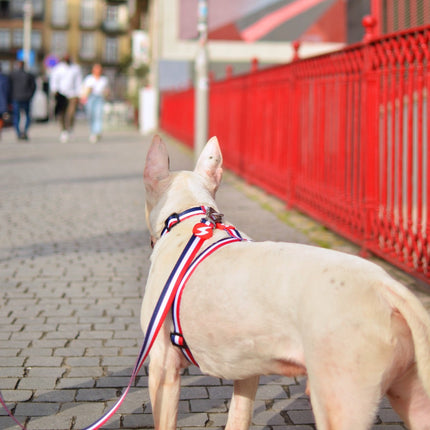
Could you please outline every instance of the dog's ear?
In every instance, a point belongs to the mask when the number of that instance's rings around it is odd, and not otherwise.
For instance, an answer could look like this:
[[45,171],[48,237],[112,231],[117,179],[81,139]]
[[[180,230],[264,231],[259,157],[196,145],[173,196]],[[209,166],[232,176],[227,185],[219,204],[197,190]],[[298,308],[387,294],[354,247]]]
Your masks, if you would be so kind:
[[218,141],[218,140],[214,135],[207,143],[203,149],[199,157],[194,171],[209,180],[209,182],[213,188],[212,192],[215,192],[220,184],[222,177],[222,155]]
[[144,180],[145,186],[154,189],[158,184],[162,180],[169,176],[169,158],[166,146],[159,135],[155,135],[148,150],[144,171]]

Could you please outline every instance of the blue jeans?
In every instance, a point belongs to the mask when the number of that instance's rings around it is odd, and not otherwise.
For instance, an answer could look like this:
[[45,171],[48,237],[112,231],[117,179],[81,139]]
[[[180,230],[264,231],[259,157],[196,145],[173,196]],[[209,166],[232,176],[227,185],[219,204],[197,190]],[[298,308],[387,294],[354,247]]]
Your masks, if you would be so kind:
[[100,135],[102,131],[103,125],[103,116],[104,102],[104,98],[105,97],[91,94],[88,99],[87,106],[87,114],[89,121],[91,134],[96,135]]
[[[31,123],[30,110],[30,101],[13,101],[12,106],[13,104],[13,122],[18,138],[22,134],[27,134],[27,132]],[[21,111],[24,111],[26,118],[23,133],[20,130]]]

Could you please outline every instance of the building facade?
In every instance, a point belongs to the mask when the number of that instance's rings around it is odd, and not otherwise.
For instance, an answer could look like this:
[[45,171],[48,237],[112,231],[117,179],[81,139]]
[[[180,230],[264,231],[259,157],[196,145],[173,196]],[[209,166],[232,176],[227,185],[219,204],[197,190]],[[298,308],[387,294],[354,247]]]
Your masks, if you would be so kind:
[[[130,56],[131,48],[130,10],[129,6],[130,0],[31,0],[32,10],[30,70],[45,77],[53,64],[67,54],[82,66],[84,73],[88,73],[94,63],[101,63],[107,75],[114,84],[113,92],[118,97],[126,94],[126,76],[124,72],[124,66]],[[24,5],[30,0],[0,0],[0,62],[5,72],[9,72],[15,60],[23,49]]]

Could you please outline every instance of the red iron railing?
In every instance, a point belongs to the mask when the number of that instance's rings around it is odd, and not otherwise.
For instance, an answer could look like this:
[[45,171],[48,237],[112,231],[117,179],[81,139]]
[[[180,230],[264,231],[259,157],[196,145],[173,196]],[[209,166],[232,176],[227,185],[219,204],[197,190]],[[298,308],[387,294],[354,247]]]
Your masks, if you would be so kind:
[[[429,118],[430,112],[430,25],[381,37],[373,37],[374,20],[368,18],[365,41],[334,53],[295,61],[288,64],[210,83],[210,135],[217,135],[222,147],[226,166],[246,179],[282,199],[291,207],[299,208],[324,224],[362,246],[363,252],[370,251],[430,283],[430,212],[427,207],[430,202]],[[194,94],[191,90],[163,94],[161,116],[163,129],[192,147]]]

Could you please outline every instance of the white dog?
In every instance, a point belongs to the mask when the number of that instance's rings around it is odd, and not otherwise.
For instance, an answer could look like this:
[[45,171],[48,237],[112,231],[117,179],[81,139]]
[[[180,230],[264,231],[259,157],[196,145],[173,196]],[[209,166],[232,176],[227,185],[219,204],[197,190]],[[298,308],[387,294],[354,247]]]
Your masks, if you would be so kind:
[[[395,410],[411,429],[419,430],[430,429],[430,318],[418,299],[377,265],[355,256],[311,246],[290,243],[256,242],[244,240],[231,243],[217,250],[197,266],[184,287],[180,307],[180,322],[182,333],[191,353],[203,372],[214,376],[234,380],[234,389],[226,429],[231,430],[248,429],[251,423],[253,403],[260,374],[275,374],[290,376],[307,375],[309,392],[318,430],[365,430],[371,427],[381,397],[386,394]],[[149,149],[144,172],[146,195],[147,222],[155,245],[151,259],[151,266],[142,307],[141,324],[145,333],[159,295],[191,234],[204,215],[186,217],[180,223],[177,215],[193,207],[211,207],[215,215],[207,214],[207,225],[213,225],[213,236],[205,241],[203,248],[228,235],[228,230],[221,229],[222,224],[214,198],[222,176],[222,155],[216,138],[212,138],[201,153],[194,171],[170,172],[166,145],[156,135]],[[179,348],[171,343],[172,318],[169,312],[150,353],[149,384],[155,427],[162,430],[175,429],[180,388],[180,370],[190,364]],[[165,219],[174,219],[176,225],[165,232]]]

